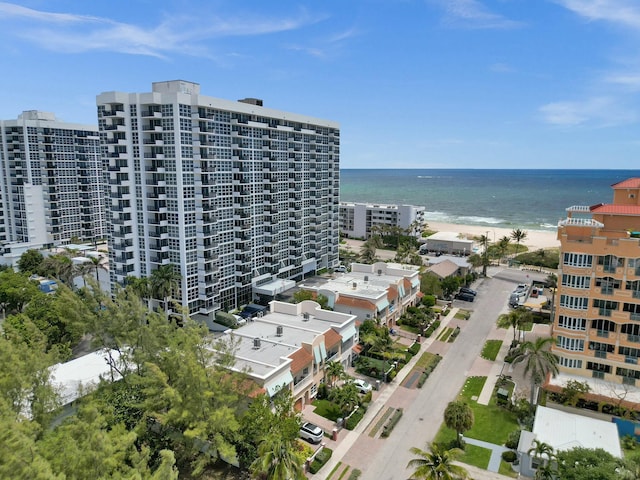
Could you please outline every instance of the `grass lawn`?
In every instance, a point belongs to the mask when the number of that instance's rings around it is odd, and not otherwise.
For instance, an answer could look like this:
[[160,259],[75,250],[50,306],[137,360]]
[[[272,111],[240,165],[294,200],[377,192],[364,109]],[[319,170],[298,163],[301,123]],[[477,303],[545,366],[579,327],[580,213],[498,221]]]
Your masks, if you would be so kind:
[[416,363],[414,368],[424,369],[432,364],[437,362],[437,355],[433,354],[429,352],[424,352],[420,357]]
[[514,471],[510,463],[504,462],[506,461],[501,460],[498,473],[515,478],[517,478],[518,474]]
[[[463,434],[468,437],[485,441],[499,445],[504,444],[509,434],[513,431],[519,429],[515,415],[508,411],[496,405],[494,396],[492,398],[489,405],[479,405],[473,398],[477,398],[481,392],[487,377],[469,377],[466,382],[461,393],[459,395],[459,399],[466,401],[472,409],[474,413],[474,425],[471,429]],[[455,431],[448,428],[443,423],[436,437],[436,442],[446,441],[451,441],[455,439]]]
[[446,342],[451,334],[453,333],[453,328],[449,327],[446,327],[440,334],[437,338],[437,340],[444,342]]
[[488,340],[485,344],[481,353],[481,357],[489,360],[494,361],[496,358],[502,345],[503,341],[499,340]]
[[466,320],[468,320],[471,314],[469,311],[463,309],[459,309],[454,316],[454,318]]
[[339,418],[343,416],[340,410],[335,404],[328,400],[324,399],[320,400],[316,399],[311,403],[316,407],[314,413],[326,418],[335,422]]

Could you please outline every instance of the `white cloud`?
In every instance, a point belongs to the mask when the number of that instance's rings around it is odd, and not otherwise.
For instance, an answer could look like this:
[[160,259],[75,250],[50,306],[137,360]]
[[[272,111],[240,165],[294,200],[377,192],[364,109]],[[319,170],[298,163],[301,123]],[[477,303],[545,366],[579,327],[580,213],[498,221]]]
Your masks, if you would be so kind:
[[630,90],[635,91],[640,90],[640,73],[619,73],[615,74],[611,74],[605,77],[604,80],[605,82],[614,84],[619,85],[625,87]]
[[445,10],[447,22],[457,26],[461,26],[469,28],[486,29],[495,29],[516,28],[522,25],[520,22],[514,21],[494,12],[490,11],[484,4],[477,0],[431,0]]
[[640,3],[636,0],[556,0],[557,3],[585,18],[592,21],[606,21],[612,23],[621,25],[635,29],[640,29]]
[[255,36],[297,29],[322,19],[310,17],[305,11],[289,18],[265,18],[253,16],[249,14],[234,18],[224,18],[212,15],[188,16],[169,16],[155,26],[143,27],[132,24],[114,21],[108,18],[62,13],[53,13],[31,9],[8,3],[0,2],[0,24],[6,35],[11,34],[32,42],[47,50],[75,53],[97,50],[162,57],[174,52],[179,52],[197,56],[208,56],[204,41],[216,38],[235,36]]
[[631,123],[637,119],[637,116],[631,108],[622,105],[617,101],[610,97],[593,97],[581,102],[576,102],[566,101],[549,103],[540,107],[539,111],[542,116],[543,121],[554,125],[563,126],[575,126],[592,125],[598,127],[607,127]]

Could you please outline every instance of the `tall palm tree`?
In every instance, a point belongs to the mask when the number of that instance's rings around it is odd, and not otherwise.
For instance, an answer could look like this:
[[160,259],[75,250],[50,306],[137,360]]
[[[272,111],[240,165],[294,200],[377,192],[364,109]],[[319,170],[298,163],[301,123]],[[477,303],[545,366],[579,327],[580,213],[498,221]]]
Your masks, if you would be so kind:
[[488,235],[479,235],[478,240],[483,246],[482,267],[483,267],[482,274],[483,277],[486,277],[487,267],[489,263],[488,253],[488,249],[489,239]]
[[503,236],[498,242],[498,249],[500,252],[501,258],[502,260],[505,256],[510,244],[511,239],[507,236]]
[[556,341],[551,337],[539,337],[532,341],[526,341],[520,347],[521,353],[514,358],[513,364],[524,362],[525,366],[524,372],[525,376],[530,375],[531,381],[531,385],[530,402],[532,406],[535,404],[535,395],[536,387],[542,384],[547,375],[550,374],[554,377],[558,374],[558,357],[549,350],[549,346]]
[[444,420],[447,427],[456,431],[457,436],[456,441],[458,446],[462,448],[462,436],[464,432],[472,428],[474,423],[474,416],[473,411],[467,403],[463,401],[451,401],[447,406],[444,413]]
[[144,277],[140,278],[133,276],[127,276],[125,280],[126,284],[126,288],[129,289],[139,297],[139,298],[147,303],[147,307],[150,307],[150,299],[152,295],[149,277]]
[[424,451],[416,447],[410,449],[411,453],[419,457],[409,461],[406,467],[415,469],[410,478],[412,479],[433,480],[460,480],[469,478],[468,472],[463,467],[453,464],[453,461],[463,452],[458,449],[449,449],[449,450],[438,444],[434,443],[429,446],[429,451]]
[[179,287],[181,276],[173,264],[164,264],[152,271],[150,278],[151,291],[155,296],[163,298],[165,312],[168,311],[169,300],[173,294]]
[[100,257],[87,257],[90,259],[90,263],[87,264],[91,265],[95,271],[96,281],[99,287],[100,284],[99,270],[109,271],[103,257],[99,256]]
[[251,466],[251,471],[259,478],[263,478],[267,480],[306,480],[306,476],[300,459],[296,454],[296,448],[297,440],[287,440],[277,435],[270,435],[259,444],[258,451],[258,456]]
[[555,453],[553,447],[550,445],[537,439],[533,439],[533,446],[527,451],[528,455],[538,460],[539,465],[536,470],[535,480],[549,480],[553,478],[553,469],[551,465],[552,460],[555,458]]
[[372,237],[363,243],[360,251],[360,255],[362,259],[365,263],[373,264],[377,259],[376,254],[377,248],[372,240],[380,237]]
[[515,240],[517,244],[516,247],[516,257],[517,255],[519,250],[519,246],[521,242],[527,238],[527,232],[523,230],[519,229],[514,229],[511,233],[511,239]]
[[334,386],[336,380],[344,378],[346,373],[344,367],[341,362],[337,361],[331,361],[326,363],[325,368],[325,374],[327,378],[330,387]]

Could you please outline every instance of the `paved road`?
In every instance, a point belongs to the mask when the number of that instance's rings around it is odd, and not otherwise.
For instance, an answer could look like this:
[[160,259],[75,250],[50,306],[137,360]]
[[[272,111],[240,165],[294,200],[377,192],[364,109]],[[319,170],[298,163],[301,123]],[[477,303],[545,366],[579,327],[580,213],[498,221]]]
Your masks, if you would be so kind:
[[[514,283],[526,280],[526,273],[515,271],[504,272],[498,268],[488,272],[493,278],[483,279],[476,286],[479,293],[475,302],[464,306],[474,309],[471,317],[436,369],[432,374],[423,388],[419,390],[413,402],[406,407],[402,418],[389,438],[380,442],[381,444],[372,455],[367,452],[349,452],[349,463],[363,471],[362,480],[406,480],[412,472],[406,469],[406,465],[413,457],[409,451],[412,446],[424,449],[434,438],[442,422],[444,411],[448,402],[454,399],[464,383],[469,370],[481,351],[485,339],[489,333],[497,317],[507,309],[506,302]],[[362,459],[362,464],[356,464],[358,458]],[[370,442],[366,441],[361,448],[365,447]],[[352,449],[359,449],[357,443]]]

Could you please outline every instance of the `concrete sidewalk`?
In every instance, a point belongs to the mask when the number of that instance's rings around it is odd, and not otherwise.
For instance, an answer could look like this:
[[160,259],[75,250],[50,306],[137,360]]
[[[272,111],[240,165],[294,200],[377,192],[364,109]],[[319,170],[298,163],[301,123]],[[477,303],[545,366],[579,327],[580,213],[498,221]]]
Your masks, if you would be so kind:
[[504,374],[508,368],[505,365],[504,360],[510,348],[513,334],[511,329],[507,329],[504,334],[503,342],[495,360],[492,364],[490,370],[487,374],[487,378],[482,391],[477,400],[477,404],[488,405],[493,393],[497,381],[501,373]]
[[[435,340],[443,329],[447,327],[449,323],[455,316],[459,309],[454,307],[448,311],[446,316],[441,319],[441,324],[435,332],[428,338],[422,338],[421,342],[422,346],[419,354],[414,356],[405,367],[401,369],[396,377],[389,383],[384,385],[379,394],[371,403],[364,416],[353,431],[349,431],[343,436],[346,430],[342,430],[339,434],[338,442],[326,442],[327,446],[333,449],[333,453],[331,458],[316,475],[308,474],[309,478],[325,479],[327,474],[332,471],[345,455],[353,446],[360,436],[365,431],[380,412],[394,393],[414,367],[423,352],[427,350]],[[335,444],[335,446],[328,444],[330,443]]]

